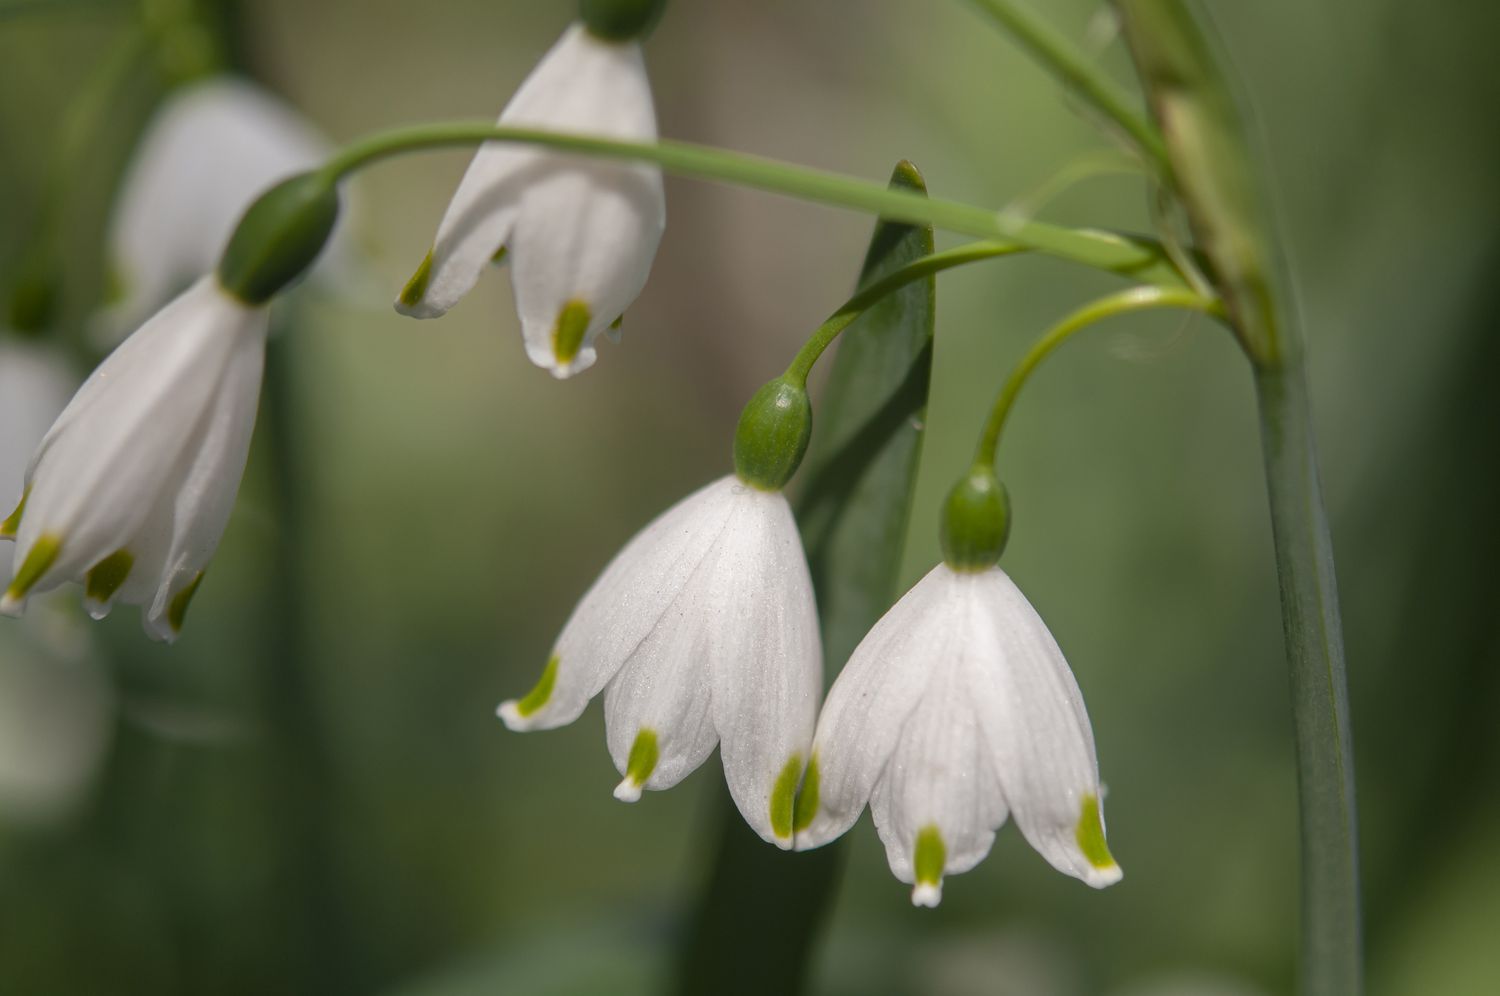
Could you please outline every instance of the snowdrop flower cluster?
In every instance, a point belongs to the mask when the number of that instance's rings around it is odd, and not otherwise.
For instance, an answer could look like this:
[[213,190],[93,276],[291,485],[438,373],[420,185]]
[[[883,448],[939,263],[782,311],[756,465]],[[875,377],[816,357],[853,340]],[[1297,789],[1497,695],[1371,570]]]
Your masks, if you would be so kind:
[[[440,317],[471,289],[492,259],[507,258],[527,353],[533,362],[562,379],[590,367],[596,359],[594,340],[601,331],[617,331],[622,314],[643,288],[666,223],[661,171],[655,166],[601,162],[523,146],[492,144],[479,149],[441,222],[432,248],[395,303],[399,312],[419,318]],[[499,123],[647,142],[657,139],[654,107],[639,42],[632,37],[610,39],[581,22],[573,24],[527,78],[499,117]]]
[[[602,692],[609,752],[621,777],[614,795],[627,803],[679,783],[718,747],[730,793],[746,821],[763,839],[784,849],[816,847],[844,834],[869,807],[892,869],[920,907],[939,903],[944,876],[969,870],[987,855],[997,829],[1011,816],[1032,846],[1058,870],[1100,888],[1122,876],[1105,842],[1101,787],[1090,723],[1069,665],[1039,616],[998,564],[1009,528],[1009,504],[990,464],[981,462],[951,491],[943,524],[944,560],[883,616],[856,649],[823,704],[820,626],[806,556],[784,489],[801,464],[813,426],[804,366],[795,365],[752,397],[736,430],[733,473],[708,484],[651,521],[608,565],[568,618],[535,689],[497,709],[510,730],[544,730],[569,724]],[[120,345],[77,392],[32,454],[15,510],[0,525],[0,538],[15,541],[0,612],[19,613],[29,597],[74,579],[83,583],[89,612],[99,618],[116,602],[139,604],[151,636],[173,640],[227,524],[246,462],[259,394],[271,299],[313,264],[339,218],[339,167],[332,165],[281,180],[242,214],[218,263]],[[590,161],[527,147],[488,143],[475,156],[439,228],[432,250],[400,296],[398,309],[421,318],[442,315],[494,259],[508,254],[528,355],[561,379],[594,363],[594,340],[632,303],[646,280],[664,225],[662,179],[655,167]],[[582,0],[583,15],[536,67],[501,114],[500,123],[650,142],[657,132],[638,39],[661,3]],[[150,261],[132,281],[141,295],[161,293],[179,267],[207,268],[202,245],[223,239],[215,194],[194,180],[174,181],[182,150],[233,142],[238,122],[266,135],[287,124],[238,85],[220,83],[183,99],[144,154],[132,197],[205,215],[193,239],[171,242],[181,223],[125,208],[126,257]],[[322,156],[309,141],[266,143],[217,180],[257,184]],[[240,108],[224,119],[206,110],[222,105]]]

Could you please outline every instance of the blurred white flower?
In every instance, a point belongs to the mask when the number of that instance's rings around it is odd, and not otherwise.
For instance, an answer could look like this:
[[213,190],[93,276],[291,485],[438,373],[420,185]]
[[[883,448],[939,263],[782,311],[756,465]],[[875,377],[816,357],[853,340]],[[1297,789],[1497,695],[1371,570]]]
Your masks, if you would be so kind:
[[175,639],[195,590],[225,528],[244,469],[257,406],[267,328],[266,311],[235,301],[211,276],[199,280],[118,347],[86,381],[39,445],[28,469],[21,504],[0,526],[0,537],[15,537],[14,575],[0,602],[0,612],[19,615],[28,596],[44,592],[68,580],[82,580],[91,613],[100,618],[115,600],[143,605],[146,631],[158,639]]
[[[115,204],[108,237],[113,299],[98,321],[109,345],[136,327],[200,275],[213,271],[238,220],[256,197],[277,182],[322,164],[334,149],[298,111],[247,79],[222,75],[189,85],[170,94],[147,125],[125,174]],[[350,268],[346,250],[337,232],[315,273],[336,276]]]
[[[77,384],[77,378],[72,372],[63,353],[41,341],[20,338],[0,329],[0,512],[7,512],[19,502],[23,488],[24,471],[27,461],[50,426],[66,405]],[[7,587],[12,576],[9,557],[0,556],[0,591]]]
[[[396,302],[397,310],[420,319],[441,316],[471,289],[486,266],[506,250],[527,352],[533,362],[564,378],[595,362],[594,338],[614,324],[643,288],[666,222],[661,170],[649,165],[604,162],[515,144],[493,143],[482,147],[471,163],[439,227],[433,247]],[[500,116],[499,123],[649,142],[657,136],[652,98],[640,46],[636,41],[610,42],[594,36],[580,23],[571,26],[529,75]]]
[[639,799],[642,789],[668,789],[700,765],[719,743],[727,784],[742,815],[761,837],[784,848],[792,846],[793,801],[812,737],[821,685],[821,649],[813,592],[801,541],[787,501],[780,492],[757,490],[731,474],[699,490],[654,520],[620,552],[574,610],[535,689],[522,700],[502,703],[498,714],[512,730],[550,729],[574,721],[592,697],[604,689],[608,746],[623,779],[614,794],[625,802]]
[[[64,619],[36,620],[41,625],[3,628],[0,632],[0,823],[42,823],[65,816],[86,793],[106,753],[114,720],[114,698],[105,671],[87,651],[87,641],[54,638],[65,634],[70,628]],[[46,631],[55,624],[64,634],[51,634]]]
[[957,571],[945,564],[934,569],[886,613],[860,644],[833,685],[819,719],[813,752],[797,810],[797,849],[816,847],[846,832],[868,802],[895,877],[913,885],[913,904],[933,906],[940,900],[943,875],[968,871],[984,858],[1009,811],[1029,843],[1057,869],[1099,889],[1120,880],[1121,871],[1106,847],[1093,736],[1081,695],[1064,657],[1039,616],[1002,570]]

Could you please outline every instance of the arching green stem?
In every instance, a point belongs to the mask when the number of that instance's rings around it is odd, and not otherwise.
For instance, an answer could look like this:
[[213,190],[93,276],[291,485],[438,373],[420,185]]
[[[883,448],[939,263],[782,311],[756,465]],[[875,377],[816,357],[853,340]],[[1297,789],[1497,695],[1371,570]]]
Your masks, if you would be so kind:
[[1031,374],[1053,351],[1074,334],[1106,318],[1124,314],[1155,309],[1176,308],[1199,312],[1223,318],[1223,305],[1218,300],[1188,291],[1139,286],[1094,301],[1071,313],[1039,338],[1012,371],[1004,384],[985,426],[975,454],[975,467],[993,467],[1002,430],[1020,391]]
[[1009,243],[987,241],[968,244],[923,257],[871,284],[852,297],[823,323],[802,347],[788,368],[785,376],[805,388],[807,377],[815,363],[842,331],[868,309],[890,294],[917,280],[961,265],[1025,251],[1024,247]]
[[379,160],[406,152],[497,141],[531,144],[589,156],[650,162],[679,175],[725,182],[875,214],[893,221],[931,225],[956,233],[1005,242],[1162,287],[1181,288],[1187,284],[1164,249],[1153,240],[1090,229],[1077,229],[1014,218],[993,209],[889,188],[878,183],[760,157],[682,142],[642,143],[479,122],[443,122],[381,132],[348,145],[325,165],[323,173],[334,181]]
[[1133,100],[1126,91],[1048,22],[1014,0],[970,0],[1004,28],[1035,59],[1080,99],[1118,126],[1129,140],[1158,171],[1165,175],[1170,169],[1162,137],[1142,111],[1132,106]]

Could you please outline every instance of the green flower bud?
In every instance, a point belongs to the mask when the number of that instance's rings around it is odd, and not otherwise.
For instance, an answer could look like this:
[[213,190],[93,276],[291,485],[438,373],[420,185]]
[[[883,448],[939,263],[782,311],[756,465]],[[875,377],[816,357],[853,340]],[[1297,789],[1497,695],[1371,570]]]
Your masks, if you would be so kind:
[[612,42],[621,42],[644,39],[651,32],[663,11],[667,0],[580,0],[580,17],[591,34],[601,39]]
[[744,408],[737,427],[734,448],[735,471],[748,484],[765,491],[780,491],[797,470],[806,451],[811,435],[812,409],[806,389],[779,377],[762,386]]
[[944,505],[941,530],[941,543],[947,565],[957,571],[983,571],[997,563],[1006,545],[1010,527],[1010,501],[1006,490],[989,466],[975,466],[951,490]]
[[262,305],[306,271],[326,244],[339,212],[339,198],[336,184],[319,172],[308,172],[289,178],[262,194],[245,213],[230,239],[218,267],[218,278],[225,290],[248,305]]

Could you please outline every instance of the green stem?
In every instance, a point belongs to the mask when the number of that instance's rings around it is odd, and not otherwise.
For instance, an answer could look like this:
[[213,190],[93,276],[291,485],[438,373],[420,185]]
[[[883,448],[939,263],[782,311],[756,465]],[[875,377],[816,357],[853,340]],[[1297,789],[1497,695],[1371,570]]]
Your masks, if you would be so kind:
[[919,279],[965,264],[1014,254],[1024,251],[1023,247],[1008,243],[987,241],[968,244],[919,258],[859,291],[825,321],[804,344],[786,371],[785,377],[803,388],[813,366],[839,334],[867,310],[892,293]]
[[1300,363],[1255,367],[1276,563],[1281,588],[1283,624],[1290,672],[1297,759],[1302,866],[1301,889],[1303,917],[1298,991],[1307,996],[1355,996],[1362,991],[1362,950],[1355,791],[1347,682],[1331,543],[1319,479],[1305,375]]
[[1073,228],[1011,218],[993,209],[892,189],[866,180],[754,156],[682,142],[641,143],[482,122],[442,122],[381,132],[349,144],[325,165],[323,172],[333,182],[375,161],[407,152],[496,141],[539,145],[558,150],[599,157],[652,162],[673,173],[701,179],[716,180],[879,215],[893,221],[932,225],[952,232],[996,240],[1165,287],[1184,287],[1184,279],[1157,242],[1098,230]]
[[1178,308],[1222,317],[1222,305],[1217,300],[1183,290],[1170,290],[1147,286],[1138,286],[1094,301],[1074,311],[1040,337],[1011,372],[1003,386],[984,428],[975,456],[975,466],[993,466],[996,460],[999,440],[1006,421],[1023,386],[1032,373],[1053,351],[1074,334],[1108,317],[1153,309]]
[[1143,113],[1132,105],[1133,100],[1126,90],[1102,72],[1098,66],[1056,29],[1022,5],[1008,0],[970,0],[1006,29],[1027,52],[1077,96],[1117,125],[1155,168],[1164,174],[1169,172],[1166,150],[1161,136]]

